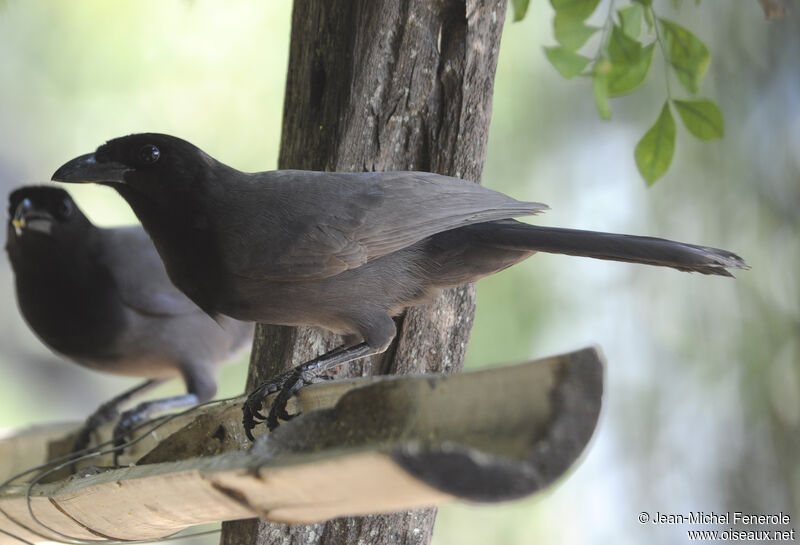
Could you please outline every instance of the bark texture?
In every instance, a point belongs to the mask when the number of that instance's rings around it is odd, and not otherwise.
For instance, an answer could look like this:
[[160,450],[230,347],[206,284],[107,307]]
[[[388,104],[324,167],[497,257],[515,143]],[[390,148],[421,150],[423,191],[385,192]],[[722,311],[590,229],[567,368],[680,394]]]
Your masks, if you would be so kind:
[[[419,170],[451,175],[480,183],[490,120],[494,77],[507,1],[503,0],[295,0],[279,168],[339,171]],[[398,336],[389,351],[342,369],[340,376],[395,373],[448,372],[461,370],[472,323],[475,303],[474,288],[470,286],[444,292],[433,304],[410,310],[398,321]],[[436,510],[432,509],[392,514],[339,519],[308,526],[289,526],[254,520],[224,523],[221,543],[227,545],[262,544],[425,544],[430,541]],[[275,373],[316,356],[340,342],[335,336],[312,329],[259,325],[247,382],[248,390]]]

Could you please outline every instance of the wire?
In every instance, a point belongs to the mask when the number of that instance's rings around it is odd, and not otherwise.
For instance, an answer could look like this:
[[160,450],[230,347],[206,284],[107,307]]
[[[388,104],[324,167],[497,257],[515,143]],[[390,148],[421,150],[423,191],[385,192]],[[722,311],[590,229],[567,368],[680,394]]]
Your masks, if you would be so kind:
[[[28,482],[25,494],[27,509],[32,520],[45,531],[53,534],[47,535],[17,520],[2,509],[0,511],[8,520],[36,536],[52,541],[52,536],[56,535],[65,543],[76,545],[86,545],[103,544],[112,545],[154,543],[217,533],[220,529],[185,534],[179,533],[169,537],[137,540],[122,540],[104,539],[90,540],[68,535],[56,530],[41,520],[33,511],[32,498],[33,487],[41,482],[44,478],[65,468],[83,461],[113,453],[121,452],[143,440],[155,431],[175,419],[191,413],[209,405],[227,403],[238,399],[242,396],[237,396],[211,401],[196,405],[177,413],[144,422],[132,428],[129,433],[148,427],[146,431],[134,439],[108,449],[102,450],[106,446],[113,444],[114,438],[94,446],[83,449],[30,468],[7,479],[0,486],[0,492],[17,480],[33,472],[41,471],[38,475]],[[23,543],[33,545],[30,541],[0,528],[0,532]]]
[[25,539],[8,531],[1,529],[0,530],[0,534],[2,534],[12,538],[28,545],[37,545]]

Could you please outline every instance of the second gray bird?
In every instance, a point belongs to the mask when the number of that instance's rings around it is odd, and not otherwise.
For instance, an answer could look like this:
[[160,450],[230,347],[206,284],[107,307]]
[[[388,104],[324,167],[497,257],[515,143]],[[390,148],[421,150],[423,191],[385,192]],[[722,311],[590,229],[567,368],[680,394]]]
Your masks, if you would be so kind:
[[208,401],[215,395],[217,368],[252,341],[253,325],[222,316],[216,323],[172,284],[150,239],[140,226],[105,229],[93,225],[63,189],[47,186],[25,186],[10,193],[6,249],[15,275],[16,294],[21,313],[35,334],[51,349],[82,365],[102,372],[148,378],[146,382],[106,403],[90,417],[76,440],[75,449],[86,447],[92,431],[101,424],[117,417],[120,404],[167,379],[180,376],[186,384],[187,394],[142,403],[121,415],[114,436],[119,442],[128,429],[153,413]]

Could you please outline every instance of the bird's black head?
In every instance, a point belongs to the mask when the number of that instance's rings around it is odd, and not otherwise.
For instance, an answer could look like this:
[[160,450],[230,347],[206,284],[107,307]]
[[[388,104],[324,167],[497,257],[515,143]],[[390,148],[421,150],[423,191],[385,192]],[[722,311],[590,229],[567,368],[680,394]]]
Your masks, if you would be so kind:
[[191,143],[170,135],[155,133],[140,133],[113,139],[97,148],[95,152],[80,156],[62,165],[52,176],[53,181],[72,183],[94,182],[113,186],[127,197],[126,193],[134,192],[140,196],[166,204],[170,201],[169,197],[190,190],[192,184],[202,180],[203,176],[219,163]]
[[84,256],[91,252],[95,234],[97,230],[77,206],[67,192],[55,186],[24,186],[15,190],[9,195],[8,208],[8,218],[5,248],[14,270],[19,274],[22,269],[39,269],[67,264]]
[[52,186],[24,186],[15,190],[9,195],[8,210],[8,241],[13,237],[24,240],[45,238],[54,240],[68,236],[82,236],[92,225],[67,192],[60,188]]
[[[95,152],[78,157],[61,166],[51,178],[55,181],[74,183],[93,182],[111,186],[127,201],[151,238],[174,284],[186,293],[197,292],[199,270],[208,269],[207,262],[216,262],[213,227],[213,215],[218,207],[218,196],[225,191],[228,174],[238,172],[215,160],[190,143],[172,136],[154,133],[142,133],[116,138],[97,148]],[[204,309],[213,307],[202,302],[198,305]],[[204,277],[213,274],[205,272]]]

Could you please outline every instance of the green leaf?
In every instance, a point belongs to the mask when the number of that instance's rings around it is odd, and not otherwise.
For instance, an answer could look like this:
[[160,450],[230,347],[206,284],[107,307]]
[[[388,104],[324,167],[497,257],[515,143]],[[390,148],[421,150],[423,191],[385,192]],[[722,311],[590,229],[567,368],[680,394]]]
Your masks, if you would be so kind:
[[551,63],[559,72],[565,78],[570,79],[582,72],[591,60],[561,47],[545,47],[545,53],[548,59]]
[[652,0],[633,0],[637,3],[640,4],[645,7],[650,7],[652,4]]
[[640,42],[627,36],[623,31],[621,27],[617,25],[613,25],[612,31],[609,36],[607,46],[608,55],[612,63],[616,65],[630,65],[638,63],[641,57],[642,47]]
[[649,9],[645,8],[644,13],[645,19],[648,25],[648,28],[650,32],[652,32],[654,27],[654,23],[652,11]]
[[662,30],[665,48],[665,54],[669,62],[674,69],[679,80],[686,89],[693,94],[697,93],[701,82],[710,62],[710,54],[705,44],[687,29],[673,22],[660,18],[658,20]]
[[641,33],[642,23],[645,11],[640,4],[635,3],[625,8],[618,10],[618,13],[623,33],[633,39],[638,39]]
[[651,185],[667,171],[674,155],[676,131],[675,123],[667,101],[664,105],[658,118],[653,126],[649,129],[638,143],[635,149],[635,158],[638,169],[647,184]]
[[686,128],[696,137],[701,140],[706,141],[717,139],[722,137],[724,133],[724,122],[722,113],[719,107],[711,100],[697,100],[693,101],[673,100],[673,103],[677,110]]
[[611,71],[613,67],[612,63],[605,57],[601,57],[596,63],[594,67],[594,72],[604,76],[607,76]]
[[529,0],[512,0],[512,5],[514,14],[513,18],[513,22],[517,22],[522,20],[525,16],[527,12],[529,5]]
[[618,97],[632,92],[639,88],[645,81],[651,67],[655,47],[654,43],[643,48],[638,61],[633,64],[621,64],[613,65],[608,76],[608,91],[610,97]]
[[550,0],[551,5],[555,9],[557,13],[561,14],[566,17],[582,21],[589,17],[595,10],[601,0]]
[[651,67],[654,49],[654,43],[643,48],[639,41],[628,36],[620,25],[614,25],[608,39],[606,47],[611,63],[611,68],[608,73],[607,84],[610,97],[617,97],[634,91],[644,82]]
[[605,120],[610,120],[612,115],[609,103],[609,94],[608,89],[607,76],[599,72],[595,72],[593,75],[593,92],[596,105],[600,117]]
[[562,13],[557,12],[554,19],[554,31],[556,40],[565,48],[571,51],[575,51],[584,45],[589,38],[598,30],[598,28],[585,25],[582,20],[577,19],[566,16]]

